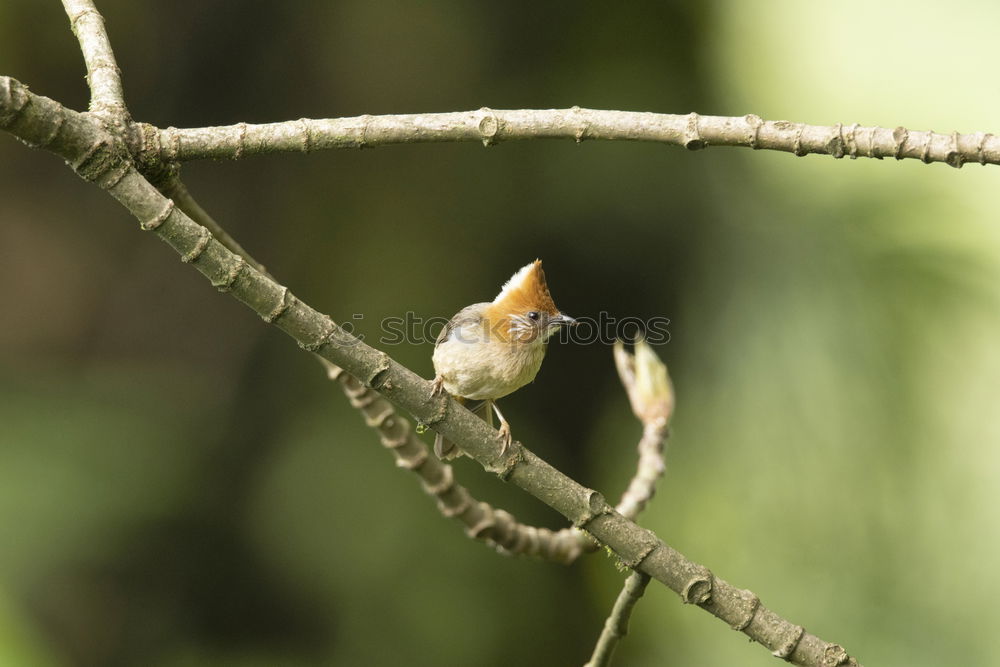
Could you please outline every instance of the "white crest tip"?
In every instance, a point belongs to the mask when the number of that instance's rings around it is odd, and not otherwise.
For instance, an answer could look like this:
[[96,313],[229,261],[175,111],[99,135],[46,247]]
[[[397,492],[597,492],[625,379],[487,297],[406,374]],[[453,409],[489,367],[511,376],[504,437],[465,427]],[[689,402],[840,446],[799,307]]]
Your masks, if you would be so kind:
[[522,287],[528,277],[533,271],[536,265],[540,265],[540,260],[536,259],[518,270],[512,275],[510,279],[505,282],[500,292],[494,300],[494,303],[498,303],[511,293]]

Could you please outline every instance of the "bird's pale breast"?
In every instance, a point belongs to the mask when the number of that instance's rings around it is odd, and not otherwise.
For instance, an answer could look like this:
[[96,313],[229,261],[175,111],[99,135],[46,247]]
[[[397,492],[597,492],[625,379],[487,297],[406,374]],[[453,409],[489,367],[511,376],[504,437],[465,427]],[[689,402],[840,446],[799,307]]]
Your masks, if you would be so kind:
[[480,323],[468,323],[451,331],[447,338],[437,344],[432,358],[436,373],[443,378],[443,387],[451,394],[475,400],[500,398],[531,382],[539,371],[546,349],[544,342],[538,340],[527,343],[505,341],[495,336],[488,336]]

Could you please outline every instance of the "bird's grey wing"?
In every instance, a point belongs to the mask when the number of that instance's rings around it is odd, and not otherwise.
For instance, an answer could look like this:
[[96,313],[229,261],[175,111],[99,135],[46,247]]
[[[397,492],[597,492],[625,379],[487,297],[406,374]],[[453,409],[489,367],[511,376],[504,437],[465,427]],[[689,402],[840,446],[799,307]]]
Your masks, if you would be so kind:
[[[435,343],[435,349],[449,338],[455,329],[473,323],[482,323],[482,312],[487,303],[481,303],[468,306],[460,311],[444,326],[439,334]],[[435,436],[434,450],[436,455],[443,460],[450,460],[461,456],[462,452],[454,443],[446,439],[439,433]],[[488,405],[487,400],[474,407],[475,413],[492,425],[491,420],[492,414],[488,411],[482,413],[482,407]],[[464,399],[460,397],[453,397],[461,403],[465,403]]]
[[435,348],[443,342],[448,339],[454,329],[470,323],[480,323],[482,320],[482,309],[489,304],[485,303],[478,303],[466,307],[461,310],[448,321],[442,329],[435,342]]
[[441,330],[435,342],[435,348],[448,338],[450,336],[452,329],[452,325],[453,319],[444,325]]

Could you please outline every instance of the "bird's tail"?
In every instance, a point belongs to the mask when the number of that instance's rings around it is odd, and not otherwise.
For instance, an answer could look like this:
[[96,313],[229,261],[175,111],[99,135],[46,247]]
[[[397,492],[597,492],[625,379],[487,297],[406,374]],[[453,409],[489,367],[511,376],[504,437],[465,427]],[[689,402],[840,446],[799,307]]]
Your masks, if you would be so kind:
[[[446,439],[442,434],[437,433],[435,438],[434,447],[434,451],[437,457],[442,460],[452,460],[465,454],[454,442]],[[475,415],[486,421],[489,426],[493,429],[493,412],[490,408],[490,400],[484,400],[469,408]],[[466,404],[466,399],[459,397],[454,397],[459,403]]]

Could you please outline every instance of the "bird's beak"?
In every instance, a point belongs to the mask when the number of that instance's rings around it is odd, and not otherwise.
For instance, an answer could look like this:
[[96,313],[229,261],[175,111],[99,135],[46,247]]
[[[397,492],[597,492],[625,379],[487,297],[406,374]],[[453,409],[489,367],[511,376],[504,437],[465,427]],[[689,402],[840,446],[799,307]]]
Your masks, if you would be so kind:
[[562,326],[571,326],[576,324],[576,319],[561,313],[552,319],[553,323]]

